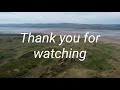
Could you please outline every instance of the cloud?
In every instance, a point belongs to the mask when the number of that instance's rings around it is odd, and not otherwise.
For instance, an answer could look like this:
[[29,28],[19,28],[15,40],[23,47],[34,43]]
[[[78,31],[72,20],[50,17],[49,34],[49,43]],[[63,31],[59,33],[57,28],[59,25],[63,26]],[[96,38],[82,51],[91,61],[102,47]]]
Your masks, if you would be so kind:
[[120,12],[0,12],[0,23],[73,23],[88,24],[120,24]]

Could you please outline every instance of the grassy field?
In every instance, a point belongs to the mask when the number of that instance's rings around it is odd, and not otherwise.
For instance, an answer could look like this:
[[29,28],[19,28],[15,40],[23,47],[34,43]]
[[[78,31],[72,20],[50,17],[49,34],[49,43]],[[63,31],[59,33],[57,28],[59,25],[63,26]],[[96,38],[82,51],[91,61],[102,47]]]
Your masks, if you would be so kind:
[[[58,43],[54,44],[53,43],[49,44],[43,43],[45,44],[32,44],[22,43],[22,36],[18,35],[0,35],[0,78],[46,78],[73,78],[71,77],[78,78],[107,78],[111,77],[114,78],[119,77],[120,79],[120,45],[114,44],[108,44],[101,42],[94,44],[86,43],[85,45],[81,40],[81,43],[77,44],[72,44],[74,43],[69,44],[65,43],[60,47],[59,48]],[[33,52],[34,50],[38,51],[43,50],[50,50],[53,48],[56,50],[62,50],[62,48],[65,48],[69,50],[69,48],[73,48],[75,50],[86,50],[87,52],[87,56],[84,62],[81,62],[77,59],[65,59],[67,58],[59,59],[48,59],[40,58],[35,59],[33,56]],[[58,37],[55,41],[59,41]]]

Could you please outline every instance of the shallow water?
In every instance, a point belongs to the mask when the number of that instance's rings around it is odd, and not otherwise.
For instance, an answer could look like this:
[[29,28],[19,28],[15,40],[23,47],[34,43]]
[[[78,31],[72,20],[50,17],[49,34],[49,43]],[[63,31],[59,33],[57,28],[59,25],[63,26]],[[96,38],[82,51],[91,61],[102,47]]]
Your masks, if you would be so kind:
[[101,35],[103,37],[108,36],[106,37],[110,37],[114,38],[112,37],[120,39],[120,30],[100,30],[86,29],[77,29],[63,28],[27,28],[13,27],[0,27],[0,34],[19,34],[23,32],[29,32],[38,33],[42,32],[40,33],[52,32],[61,33],[59,32],[64,33],[70,33],[71,35],[71,33],[76,35],[77,33],[77,35],[80,34],[86,34],[84,33],[89,32],[91,34],[97,35]]

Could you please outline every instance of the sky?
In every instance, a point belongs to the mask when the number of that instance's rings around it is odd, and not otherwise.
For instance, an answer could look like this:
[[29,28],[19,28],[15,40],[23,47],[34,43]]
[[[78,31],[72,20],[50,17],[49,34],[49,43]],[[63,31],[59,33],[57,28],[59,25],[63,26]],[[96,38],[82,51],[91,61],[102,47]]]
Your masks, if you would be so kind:
[[120,12],[0,12],[0,24],[14,24],[29,23],[72,23],[87,24],[120,24]]

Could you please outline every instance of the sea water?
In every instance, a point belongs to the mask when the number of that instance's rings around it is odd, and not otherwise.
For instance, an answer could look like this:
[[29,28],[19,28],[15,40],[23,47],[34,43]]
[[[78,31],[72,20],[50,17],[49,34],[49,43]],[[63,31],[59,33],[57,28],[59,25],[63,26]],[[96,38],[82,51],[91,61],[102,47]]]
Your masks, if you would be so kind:
[[30,28],[16,27],[0,27],[0,34],[19,34],[25,32],[40,33],[53,32],[67,34],[65,33],[77,35],[81,34],[85,34],[86,32],[90,32],[90,34],[97,35],[101,35],[101,37],[106,37],[104,36],[109,37],[110,37],[118,39],[120,39],[120,30],[106,30],[92,29],[78,29],[64,28]]

